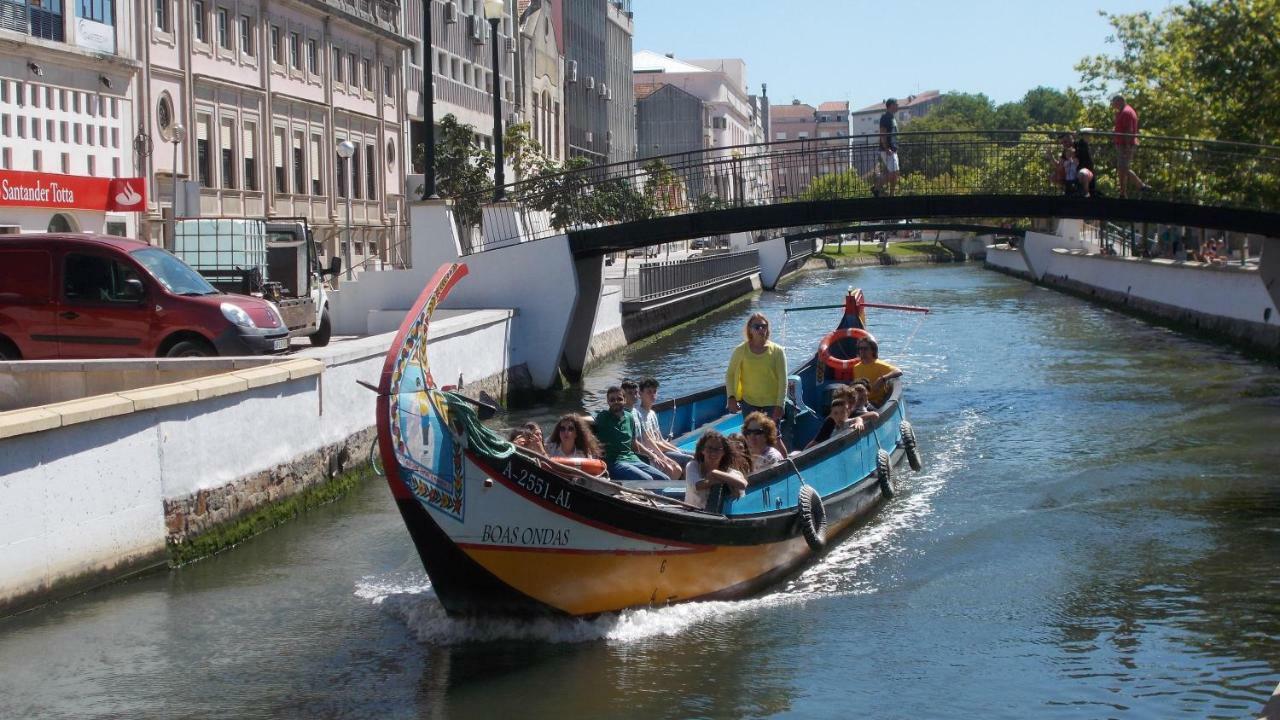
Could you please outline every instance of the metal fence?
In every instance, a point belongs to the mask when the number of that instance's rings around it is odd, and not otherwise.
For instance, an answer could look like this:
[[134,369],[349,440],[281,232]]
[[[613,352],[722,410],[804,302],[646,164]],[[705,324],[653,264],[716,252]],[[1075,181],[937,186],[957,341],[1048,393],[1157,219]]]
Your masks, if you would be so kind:
[[[581,229],[709,211],[803,201],[834,200],[892,194],[927,196],[984,195],[1061,195],[1073,189],[1054,179],[1054,169],[1063,149],[1054,132],[956,131],[899,134],[900,178],[891,182],[881,162],[878,135],[784,141],[686,152],[540,176],[505,186],[506,198],[517,206],[517,219],[501,227],[485,227],[485,238],[473,245],[475,251]],[[1131,167],[1151,189],[1142,194],[1143,199],[1274,212],[1280,211],[1280,147],[1143,135]],[[1127,140],[1109,133],[1080,133],[1090,149],[1099,195],[1117,196],[1116,141]],[[488,203],[491,190],[470,198],[471,202]]]
[[645,263],[640,266],[637,274],[628,276],[623,280],[623,301],[646,301],[674,295],[752,274],[759,270],[758,251],[750,251],[717,255],[677,261]]

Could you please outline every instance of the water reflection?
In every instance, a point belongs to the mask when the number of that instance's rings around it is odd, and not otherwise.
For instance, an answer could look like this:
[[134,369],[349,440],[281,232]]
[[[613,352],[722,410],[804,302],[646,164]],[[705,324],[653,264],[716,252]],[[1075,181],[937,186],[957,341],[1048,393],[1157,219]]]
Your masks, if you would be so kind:
[[1269,365],[977,267],[891,268],[808,274],[778,294],[761,294],[606,359],[575,391],[510,417],[548,422],[565,409],[598,407],[601,390],[623,377],[657,376],[666,398],[716,384],[748,311],[763,310],[796,363],[839,312],[782,314],[783,306],[835,303],[848,285],[861,285],[871,300],[934,307],[927,321],[875,310],[869,318],[886,357],[909,374],[908,409],[927,457],[924,474],[902,474],[901,494],[814,565],[759,598],[624,613],[588,621],[463,621],[447,619],[433,595],[385,485],[380,482],[218,556],[172,572],[147,576],[0,622],[0,717],[687,717],[799,716],[820,717],[1244,717],[1258,711],[1279,674],[1280,492],[1273,483],[1280,460],[1280,375]]

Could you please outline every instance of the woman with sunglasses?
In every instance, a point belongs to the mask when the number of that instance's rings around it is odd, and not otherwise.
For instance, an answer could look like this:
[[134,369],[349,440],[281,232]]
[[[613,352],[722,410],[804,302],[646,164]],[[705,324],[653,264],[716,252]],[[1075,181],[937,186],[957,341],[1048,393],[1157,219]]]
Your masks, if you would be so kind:
[[747,416],[743,425],[743,433],[746,437],[748,449],[751,455],[753,468],[757,470],[769,467],[784,460],[784,456],[776,446],[778,442],[777,429],[773,420],[761,412],[757,411]]
[[769,340],[769,320],[761,313],[757,312],[750,316],[744,329],[745,341],[733,351],[726,374],[727,412],[741,412],[746,415],[759,410],[767,413],[777,420],[782,419],[787,378],[787,364],[783,348]]
[[735,468],[738,461],[734,447],[722,434],[714,430],[707,430],[699,439],[695,448],[694,459],[685,466],[686,491],[685,502],[701,508],[706,508],[709,490],[716,485],[723,485],[737,497],[741,497],[747,487],[747,481],[741,472]]
[[603,457],[600,444],[582,417],[572,413],[562,415],[555,425],[553,436],[547,444],[548,455],[557,457],[583,459],[599,459]]

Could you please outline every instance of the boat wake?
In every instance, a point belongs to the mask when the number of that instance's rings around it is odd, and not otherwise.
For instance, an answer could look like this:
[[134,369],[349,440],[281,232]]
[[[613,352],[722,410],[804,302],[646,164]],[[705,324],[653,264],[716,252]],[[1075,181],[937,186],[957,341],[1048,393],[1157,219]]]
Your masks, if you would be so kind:
[[922,447],[927,454],[925,473],[910,473],[905,462],[895,469],[899,494],[864,526],[856,530],[805,571],[778,590],[778,594],[801,595],[866,594],[878,590],[874,580],[866,570],[874,567],[877,561],[907,548],[900,540],[905,531],[920,527],[932,515],[935,496],[942,491],[961,466],[965,453],[971,448],[980,424],[980,417],[977,412],[967,411],[955,416],[942,444],[936,446],[922,436]]
[[448,616],[424,577],[411,578],[366,578],[356,585],[355,595],[383,608],[387,613],[403,622],[422,643],[437,645],[451,645],[511,640],[556,643],[577,643],[604,640],[624,644],[653,638],[681,635],[693,628],[733,621],[736,617],[769,608],[804,602],[810,597],[781,593],[740,601],[693,602],[661,608],[629,610],[588,619],[562,618],[453,618]]
[[869,522],[784,586],[765,596],[736,601],[692,602],[660,608],[645,608],[605,614],[591,619],[555,618],[526,619],[478,618],[450,618],[445,612],[425,576],[421,573],[365,578],[357,584],[354,593],[404,623],[423,644],[452,645],[512,640],[555,643],[577,643],[599,641],[624,644],[656,638],[681,635],[714,625],[741,621],[742,617],[779,607],[807,603],[826,596],[873,593],[879,589],[868,570],[887,556],[907,549],[900,539],[906,531],[921,526],[933,512],[933,501],[961,465],[965,448],[970,448],[980,421],[977,413],[963,413],[954,419],[943,446],[931,446],[926,473],[902,477],[899,481],[900,495]]

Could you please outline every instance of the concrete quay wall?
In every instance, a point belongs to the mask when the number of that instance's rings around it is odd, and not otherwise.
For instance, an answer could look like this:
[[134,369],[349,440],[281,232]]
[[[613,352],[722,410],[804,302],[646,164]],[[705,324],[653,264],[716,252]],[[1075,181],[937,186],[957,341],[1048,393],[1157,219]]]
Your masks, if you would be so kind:
[[1158,259],[1124,258],[1112,256],[1088,255],[1078,251],[1057,250],[1041,279],[1043,284],[1136,314],[1171,323],[1195,333],[1223,337],[1240,346],[1274,355],[1280,354],[1280,314],[1257,269]]
[[[166,563],[174,546],[204,537],[306,492],[366,462],[374,433],[376,395],[356,382],[377,383],[392,334],[334,343],[319,357],[293,359],[169,384],[117,392],[0,413],[0,616]],[[503,339],[510,337],[510,312],[486,311],[503,317],[456,318],[432,326],[431,364],[441,383],[452,383],[463,373],[470,393],[483,389],[499,396],[510,383]],[[477,368],[496,368],[500,371],[484,377]]]

